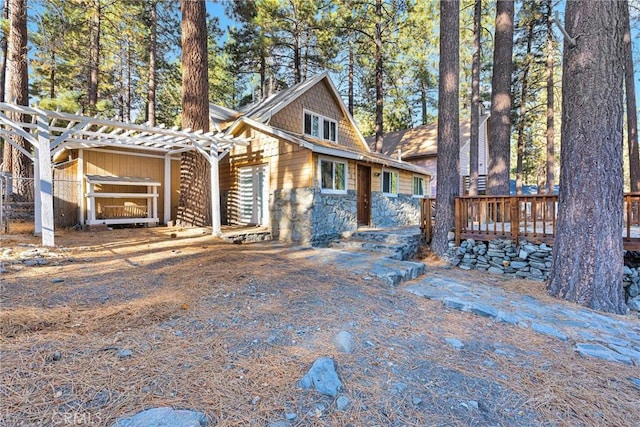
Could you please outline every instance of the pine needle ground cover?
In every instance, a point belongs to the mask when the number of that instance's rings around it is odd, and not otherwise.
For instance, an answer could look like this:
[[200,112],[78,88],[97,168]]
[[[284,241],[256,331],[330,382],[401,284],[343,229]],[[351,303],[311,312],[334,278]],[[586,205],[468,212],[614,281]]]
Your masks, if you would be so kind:
[[[226,244],[197,229],[148,228],[92,232],[63,232],[55,238],[60,247],[47,251],[36,246],[38,241],[24,234],[2,241],[0,300],[0,425],[111,425],[117,418],[161,405],[204,412],[213,426],[265,425],[289,418],[288,425],[351,426],[497,425],[634,425],[640,412],[640,391],[626,378],[638,376],[637,367],[580,357],[569,343],[468,313],[449,310],[439,302],[423,299],[360,274],[318,266],[292,255],[296,249],[279,243]],[[349,404],[339,410],[334,399],[299,387],[298,382],[318,357],[333,357]],[[474,273],[474,280],[547,300],[543,284]],[[470,274],[447,266],[425,254],[426,273],[443,277]],[[349,353],[339,351],[333,337],[342,330],[352,333],[354,349]],[[20,257],[31,250],[40,262],[25,263]],[[465,344],[456,350],[445,339],[454,337]]]

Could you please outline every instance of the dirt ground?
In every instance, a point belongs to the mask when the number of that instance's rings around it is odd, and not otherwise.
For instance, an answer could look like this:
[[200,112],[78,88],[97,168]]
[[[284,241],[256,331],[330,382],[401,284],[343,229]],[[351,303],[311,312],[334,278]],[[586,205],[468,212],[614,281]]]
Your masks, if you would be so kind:
[[[199,229],[138,228],[98,232],[65,231],[56,234],[57,248],[47,252],[37,247],[38,241],[27,235],[1,239],[0,278],[0,426],[110,425],[119,417],[161,405],[204,412],[213,426],[265,426],[289,418],[288,426],[373,426],[478,425],[530,426],[547,425],[624,426],[639,425],[640,391],[625,379],[638,375],[638,367],[584,358],[575,353],[570,344],[531,331],[444,307],[441,303],[423,299],[380,282],[290,257],[294,248],[279,243],[229,244],[215,239]],[[335,400],[297,386],[315,359],[325,356],[334,358],[349,406],[338,410]],[[432,257],[424,256],[428,275],[465,277],[546,299],[543,284],[451,269]],[[354,348],[350,354],[338,351],[333,337],[343,329],[352,333]],[[19,263],[20,255],[37,253],[42,262]],[[458,351],[444,340],[453,336],[465,343]]]

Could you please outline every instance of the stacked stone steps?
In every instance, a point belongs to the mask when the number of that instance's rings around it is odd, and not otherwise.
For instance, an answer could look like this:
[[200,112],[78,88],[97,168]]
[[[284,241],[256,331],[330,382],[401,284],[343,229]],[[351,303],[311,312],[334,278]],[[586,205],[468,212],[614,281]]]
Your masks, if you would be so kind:
[[411,259],[415,256],[422,241],[422,235],[418,227],[408,227],[406,228],[383,230],[360,230],[353,233],[349,238],[336,241],[329,242],[328,246],[332,248],[351,249],[360,250],[379,253],[393,259],[400,260],[407,260]]

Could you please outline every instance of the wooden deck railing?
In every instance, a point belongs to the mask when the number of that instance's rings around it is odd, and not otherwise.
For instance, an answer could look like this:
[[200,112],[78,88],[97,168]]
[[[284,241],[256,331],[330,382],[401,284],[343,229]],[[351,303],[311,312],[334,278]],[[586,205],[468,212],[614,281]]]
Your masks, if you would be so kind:
[[[533,243],[542,243],[553,244],[556,232],[557,205],[558,199],[556,195],[538,195],[534,196],[491,196],[459,197],[455,199],[455,235],[456,245],[459,245],[462,239],[491,240],[501,238],[508,238],[515,241],[526,240]],[[623,217],[624,229],[621,233],[625,250],[640,250],[640,193],[624,194]],[[428,243],[431,239],[435,214],[435,199],[423,199],[421,207],[421,227]]]

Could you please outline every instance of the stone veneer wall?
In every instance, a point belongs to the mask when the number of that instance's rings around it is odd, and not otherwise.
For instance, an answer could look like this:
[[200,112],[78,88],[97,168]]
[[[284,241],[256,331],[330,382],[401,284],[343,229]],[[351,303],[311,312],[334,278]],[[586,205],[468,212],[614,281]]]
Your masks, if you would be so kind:
[[[271,218],[273,237],[278,240],[292,242],[318,244],[349,235],[357,230],[357,193],[351,189],[345,194],[331,194],[323,193],[317,188],[277,189],[273,195]],[[385,228],[419,224],[420,216],[419,199],[406,195],[400,195],[396,197],[387,197],[378,192],[372,192],[371,221],[371,226]]]
[[419,199],[409,195],[400,194],[396,197],[392,197],[386,196],[380,192],[373,191],[371,195],[371,226],[383,228],[416,225],[420,225],[420,208]]
[[[546,281],[549,277],[552,264],[552,248],[544,244],[537,245],[522,240],[517,246],[510,240],[503,240],[499,239],[489,242],[477,241],[473,239],[468,239],[462,242],[459,247],[456,247],[450,232],[449,249],[447,255],[448,261],[462,269],[469,270],[474,269],[499,274],[510,274],[523,278],[540,281]],[[640,267],[624,266],[623,285],[625,289],[625,297],[630,310],[640,311]]]

